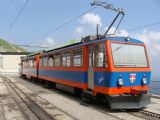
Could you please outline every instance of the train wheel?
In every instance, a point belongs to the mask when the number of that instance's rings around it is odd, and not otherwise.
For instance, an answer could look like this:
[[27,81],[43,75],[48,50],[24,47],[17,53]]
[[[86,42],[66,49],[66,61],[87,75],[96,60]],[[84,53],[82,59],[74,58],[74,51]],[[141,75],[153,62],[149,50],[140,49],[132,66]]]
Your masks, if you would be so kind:
[[52,89],[53,87],[53,83],[49,81],[46,81],[45,83],[45,87],[48,89]]
[[81,100],[84,102],[88,102],[87,103],[91,102],[91,98],[92,97],[88,96],[89,95],[85,93],[87,92],[82,92],[81,96]]
[[74,95],[80,97],[81,97],[82,91],[82,90],[78,88],[74,88]]

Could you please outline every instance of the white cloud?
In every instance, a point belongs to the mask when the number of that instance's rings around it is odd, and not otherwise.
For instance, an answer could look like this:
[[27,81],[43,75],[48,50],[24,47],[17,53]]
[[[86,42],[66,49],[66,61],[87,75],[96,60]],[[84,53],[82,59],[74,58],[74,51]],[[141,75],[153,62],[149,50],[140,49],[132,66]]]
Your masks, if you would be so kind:
[[92,13],[88,13],[84,15],[80,21],[81,25],[82,24],[88,25],[95,26],[98,24],[101,26],[102,26],[101,17],[97,14]]
[[53,39],[49,36],[48,35],[47,39],[42,42],[42,46],[45,47],[51,47],[56,45],[56,44]]
[[160,52],[160,45],[158,44],[153,44],[153,48],[156,50],[159,50]]
[[119,30],[118,36],[119,35],[120,36],[124,36],[125,37],[129,36],[129,34],[127,30]]
[[79,38],[80,37],[88,35],[92,35],[96,33],[96,26],[98,23],[100,27],[102,27],[102,23],[101,18],[98,14],[90,13],[88,13],[83,16],[82,17],[79,21],[80,25],[76,28],[74,32],[75,36]]
[[74,32],[74,34],[75,34],[79,37],[83,34],[84,30],[82,26],[80,26],[76,28]]
[[[110,30],[108,32],[108,34],[113,34],[115,32],[116,28],[114,27],[110,28]],[[108,28],[109,27],[104,27],[104,31],[102,32],[106,32],[106,31]]]

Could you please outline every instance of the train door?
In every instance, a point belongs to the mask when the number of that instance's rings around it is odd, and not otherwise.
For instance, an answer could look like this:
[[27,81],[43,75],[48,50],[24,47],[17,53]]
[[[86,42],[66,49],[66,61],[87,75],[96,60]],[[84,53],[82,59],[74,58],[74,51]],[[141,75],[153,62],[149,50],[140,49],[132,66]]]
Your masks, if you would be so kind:
[[88,49],[88,58],[89,56],[88,61],[89,65],[88,66],[88,89],[93,90],[94,88],[94,68],[93,70],[94,66],[94,46],[89,46]]

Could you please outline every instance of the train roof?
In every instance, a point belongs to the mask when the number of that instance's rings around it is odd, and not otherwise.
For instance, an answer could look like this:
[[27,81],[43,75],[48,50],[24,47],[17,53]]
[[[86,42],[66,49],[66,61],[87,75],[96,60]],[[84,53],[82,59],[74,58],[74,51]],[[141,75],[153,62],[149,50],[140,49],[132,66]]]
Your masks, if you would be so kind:
[[85,45],[93,43],[101,42],[109,40],[114,41],[127,42],[138,44],[143,44],[145,43],[141,41],[133,38],[129,38],[128,42],[127,40],[125,40],[129,37],[104,37],[106,38],[92,40],[88,42],[82,42],[82,41],[72,44],[68,45],[55,48],[51,48],[51,49],[44,51],[47,53],[53,51],[59,50],[60,49],[71,48]]
[[[24,58],[22,59],[28,59],[32,58],[41,53],[45,53],[43,54],[48,53],[54,51],[56,51],[62,49],[71,48],[78,47],[89,44],[100,42],[107,41],[107,40],[121,42],[126,42],[138,44],[143,44],[145,43],[141,41],[133,38],[125,37],[119,37],[113,36],[115,37],[107,37],[100,39],[91,40],[87,42],[84,42],[80,41],[76,43],[71,44],[62,46],[59,46],[55,48],[51,48],[47,50],[39,51],[28,55]],[[129,40],[126,39],[129,38]]]

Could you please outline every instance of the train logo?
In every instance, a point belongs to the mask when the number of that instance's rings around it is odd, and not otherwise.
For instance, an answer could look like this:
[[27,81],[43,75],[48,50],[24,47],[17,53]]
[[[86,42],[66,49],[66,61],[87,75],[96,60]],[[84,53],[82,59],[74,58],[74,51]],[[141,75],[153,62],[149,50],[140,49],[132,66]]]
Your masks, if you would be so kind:
[[136,74],[130,74],[130,82],[133,83],[135,82],[136,78]]
[[105,80],[103,76],[100,76],[98,79],[98,83],[103,83],[101,82]]

